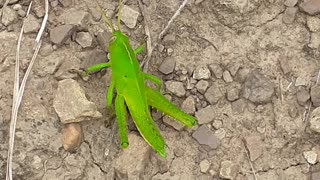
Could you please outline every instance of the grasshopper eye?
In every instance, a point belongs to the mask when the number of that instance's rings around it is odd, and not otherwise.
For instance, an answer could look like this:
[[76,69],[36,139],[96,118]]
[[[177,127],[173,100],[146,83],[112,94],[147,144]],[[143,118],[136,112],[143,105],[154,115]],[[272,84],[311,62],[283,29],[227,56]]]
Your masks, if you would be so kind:
[[116,36],[112,36],[109,41],[109,43],[113,43],[116,39]]

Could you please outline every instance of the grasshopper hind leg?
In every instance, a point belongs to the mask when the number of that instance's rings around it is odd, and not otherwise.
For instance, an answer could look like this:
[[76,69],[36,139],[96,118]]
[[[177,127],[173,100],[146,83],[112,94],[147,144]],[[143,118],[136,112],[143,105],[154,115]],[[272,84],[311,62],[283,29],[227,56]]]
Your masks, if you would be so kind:
[[129,144],[128,142],[127,131],[127,126],[126,122],[127,118],[127,114],[125,106],[125,102],[123,96],[119,95],[117,95],[115,101],[115,109],[117,122],[119,131],[121,146],[123,148],[127,148]]

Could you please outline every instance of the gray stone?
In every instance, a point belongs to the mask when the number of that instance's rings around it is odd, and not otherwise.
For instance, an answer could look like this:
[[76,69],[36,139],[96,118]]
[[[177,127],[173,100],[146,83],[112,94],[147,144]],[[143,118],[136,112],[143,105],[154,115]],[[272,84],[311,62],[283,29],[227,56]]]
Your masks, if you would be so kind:
[[208,102],[213,105],[217,103],[224,95],[221,91],[219,87],[215,84],[214,84],[206,91],[205,95],[204,95]]
[[313,165],[316,164],[317,160],[317,153],[315,151],[311,150],[312,151],[307,151],[303,152],[303,155],[305,159],[306,159],[308,163]]
[[198,122],[198,124],[204,124],[212,122],[214,118],[212,106],[210,105],[206,107],[197,111],[195,114],[195,116]]
[[100,46],[100,48],[106,51],[108,51],[109,41],[112,35],[112,33],[106,30],[102,31],[104,32],[98,32],[97,35],[97,41]]
[[311,172],[311,180],[319,180],[320,178],[320,171],[316,171],[314,172],[315,171]]
[[181,131],[184,127],[182,124],[174,120],[167,116],[164,116],[163,119],[163,123],[174,128],[175,129],[179,131]]
[[51,42],[52,42],[57,45],[61,45],[65,43],[71,36],[74,32],[75,29],[73,25],[63,25],[56,27],[52,29],[51,28],[50,34],[50,38]]
[[210,65],[209,66],[209,67],[212,72],[215,76],[215,77],[219,79],[222,78],[223,72],[223,70],[219,64],[212,64]]
[[320,107],[318,107],[312,111],[310,119],[310,129],[316,132],[320,133]]
[[233,79],[229,71],[227,71],[227,70],[223,72],[223,78],[226,83],[229,83],[233,81]]
[[230,101],[234,101],[238,99],[239,99],[240,91],[240,86],[239,86],[235,84],[231,84],[233,85],[228,85],[227,88],[227,99]]
[[62,123],[80,122],[86,120],[94,119],[102,117],[101,113],[97,111],[96,105],[92,102],[88,101],[85,95],[84,91],[77,82],[71,79],[66,79],[59,82],[57,91],[55,97],[53,101],[53,106],[59,117]]
[[242,68],[240,69],[239,69],[236,77],[234,78],[240,83],[246,82],[245,81],[246,79],[250,73],[250,70],[246,68]]
[[186,92],[185,90],[182,82],[174,81],[168,81],[164,83],[166,84],[165,85],[169,92],[173,93],[174,94],[179,97],[183,97],[184,96]]
[[310,99],[310,95],[309,91],[305,90],[307,89],[303,87],[298,87],[298,90],[296,96],[297,96],[297,100],[300,105],[305,105],[308,100]]
[[239,99],[231,103],[231,106],[234,113],[238,114],[243,113],[247,105],[246,101],[243,99]]
[[263,75],[256,71],[254,71],[248,76],[245,82],[243,87],[242,92],[243,97],[251,101],[251,102],[259,104],[266,103],[270,102],[272,97],[274,93],[274,84],[267,78]]
[[58,0],[52,0],[50,3],[51,7],[55,8],[55,6],[56,8],[59,4]]
[[131,132],[128,136],[129,146],[125,149],[123,149],[118,158],[115,159],[115,162],[114,167],[117,174],[120,179],[141,179],[139,178],[145,171],[145,167],[149,164],[150,158],[150,148],[146,142],[139,136]]
[[98,10],[94,7],[93,7],[89,8],[89,9],[92,16],[93,20],[97,22],[100,21],[101,17],[102,17],[100,13],[98,12],[100,11],[96,11]]
[[132,29],[133,28],[136,26],[138,18],[140,14],[139,12],[126,5],[123,5],[122,9],[121,10],[121,17],[120,17],[122,22],[124,22],[124,23],[127,27]]
[[196,109],[195,106],[195,101],[194,97],[190,96],[189,96],[182,102],[181,109],[182,111],[188,114],[194,114]]
[[17,20],[18,17],[16,11],[7,6],[8,7],[3,8],[2,11],[2,17],[1,21],[3,25],[7,26],[13,23]]
[[320,18],[316,16],[307,16],[307,25],[311,32],[319,32],[320,30]]
[[318,49],[320,45],[320,32],[311,32],[310,42],[308,43],[308,47],[312,48],[313,49]]
[[60,4],[64,7],[69,7],[73,4],[73,0],[59,0]]
[[159,68],[159,71],[164,74],[167,75],[173,72],[175,68],[176,64],[176,62],[174,58],[170,58],[171,57],[164,59],[164,60],[161,64]]
[[40,18],[44,17],[45,13],[45,8],[43,8],[43,2],[39,1],[33,1],[32,8],[33,11],[36,16],[36,17]]
[[297,77],[297,78],[295,82],[295,86],[307,86],[307,84],[308,84],[306,79],[301,77]]
[[196,85],[196,89],[202,94],[204,94],[209,86],[209,82],[205,80],[200,80]]
[[249,152],[250,158],[251,161],[255,161],[257,159],[262,155],[263,151],[263,143],[260,136],[256,135],[252,135],[244,138],[245,139],[246,147],[247,147]]
[[239,171],[239,166],[235,164],[231,161],[227,160],[223,161],[222,161],[220,166],[221,168],[220,167],[220,172],[219,176],[222,178],[231,180],[235,179]]
[[32,33],[37,32],[40,28],[40,24],[37,19],[36,17],[31,14],[30,13],[24,21],[24,33]]
[[[19,9],[17,12],[17,14],[21,17],[25,17],[26,16],[26,12],[22,9]],[[29,15],[30,15],[30,14],[29,13]]]
[[92,47],[94,43],[94,39],[93,38],[90,34],[89,32],[78,32],[76,36],[76,42],[83,48],[85,48]]
[[[62,62],[62,63],[59,67],[59,64],[55,63],[51,65],[50,66],[50,67],[55,66],[59,68],[55,73],[54,76],[57,80],[68,79],[76,78],[78,76],[76,73],[72,73],[72,70],[79,69],[80,69],[80,60],[75,56],[71,53],[70,53],[63,51],[55,51],[52,55],[47,57],[48,58],[52,57],[54,60],[60,63],[61,60]],[[47,62],[52,62],[51,60]],[[66,58],[67,60],[67,61],[65,60]]]
[[199,165],[200,166],[200,170],[202,173],[206,173],[209,169],[210,165],[210,162],[206,159],[204,160],[202,160]]
[[211,73],[208,67],[206,66],[208,65],[201,65],[197,66],[193,73],[193,79],[199,80],[204,79],[209,79],[211,75]]
[[290,73],[291,71],[291,67],[289,61],[288,63],[288,58],[285,56],[281,56],[279,59],[280,66],[283,73],[286,74]]
[[230,63],[228,66],[228,69],[231,75],[234,76],[235,76],[239,69],[240,69],[241,65],[239,61],[235,61],[237,62]]
[[73,9],[71,9],[65,12],[65,13],[61,15],[61,17],[66,25],[72,25],[76,26],[79,30],[86,29],[89,23],[89,13],[85,11],[81,10]]
[[13,8],[13,10],[17,11],[23,8],[22,7],[20,4],[14,4],[12,8]]
[[192,135],[192,137],[196,139],[198,143],[202,145],[206,145],[213,149],[215,149],[219,147],[220,143],[220,141],[210,129],[205,125],[200,125],[202,126],[198,127]]
[[51,43],[42,43],[42,45],[39,52],[40,55],[45,57],[50,55],[53,51],[53,47],[52,47]]
[[315,107],[319,107],[320,105],[320,86],[313,86],[311,89],[311,100],[313,104]]
[[286,0],[284,3],[285,6],[289,7],[293,7],[297,4],[298,0]]
[[298,110],[295,104],[290,104],[292,105],[289,105],[288,109],[288,113],[291,118],[295,118],[299,115]]
[[314,15],[319,14],[320,10],[320,1],[318,0],[308,0],[310,1],[306,1],[300,4],[299,5],[300,9],[305,12],[309,14],[310,15]]
[[175,43],[176,39],[174,34],[167,34],[163,39],[162,41],[164,45],[169,46],[169,45],[173,45]]
[[292,24],[294,21],[296,17],[297,11],[298,13],[298,8],[294,7],[288,7],[285,11],[282,17],[282,19],[285,24]]
[[223,124],[222,120],[217,119],[213,121],[215,122],[212,123],[212,127],[216,128],[214,129],[219,129],[223,127]]

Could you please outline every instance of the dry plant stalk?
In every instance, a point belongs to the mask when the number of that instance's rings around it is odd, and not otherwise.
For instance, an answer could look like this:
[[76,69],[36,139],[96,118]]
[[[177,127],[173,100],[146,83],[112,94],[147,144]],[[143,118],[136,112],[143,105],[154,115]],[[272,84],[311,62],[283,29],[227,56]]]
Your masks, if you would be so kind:
[[[24,28],[24,25],[22,26],[17,45],[16,59],[15,72],[14,85],[13,98],[12,113],[11,118],[9,139],[7,163],[6,176],[6,180],[12,180],[12,163],[14,146],[15,134],[16,125],[18,112],[21,102],[28,77],[31,71],[36,58],[38,53],[41,46],[41,37],[43,33],[48,17],[48,13],[49,5],[48,0],[45,0],[45,16],[42,23],[40,30],[38,33],[35,46],[35,50],[32,58],[25,74],[19,88],[19,56],[22,36]],[[30,11],[32,3],[32,0],[29,5],[29,6],[27,14],[28,15]]]

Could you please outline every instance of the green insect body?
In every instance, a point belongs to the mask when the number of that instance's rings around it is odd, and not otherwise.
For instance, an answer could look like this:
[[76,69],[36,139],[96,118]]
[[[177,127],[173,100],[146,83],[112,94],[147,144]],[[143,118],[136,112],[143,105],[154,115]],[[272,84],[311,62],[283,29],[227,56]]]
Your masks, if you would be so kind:
[[[121,146],[122,148],[126,148],[129,144],[127,136],[127,126],[126,122],[127,118],[127,114],[126,107],[128,107],[129,112],[138,130],[147,143],[162,157],[166,157],[165,147],[165,143],[150,114],[149,107],[150,106],[171,117],[189,128],[196,124],[195,118],[183,112],[172,104],[163,96],[159,92],[162,84],[160,80],[156,77],[142,72],[135,56],[143,50],[143,46],[139,47],[134,51],[130,45],[128,37],[120,31],[120,16],[118,13],[118,30],[115,30],[110,22],[102,11],[98,4],[98,9],[106,22],[112,31],[112,36],[109,43],[108,50],[110,56],[110,60],[108,63],[104,63],[91,66],[86,71],[87,74],[98,71],[104,68],[111,67],[111,82],[107,94],[107,107],[111,108],[113,97],[114,88],[116,92],[115,103],[115,112],[119,131]],[[158,86],[158,90],[153,90],[145,85],[146,79],[154,83]],[[121,3],[119,1],[119,13]]]

